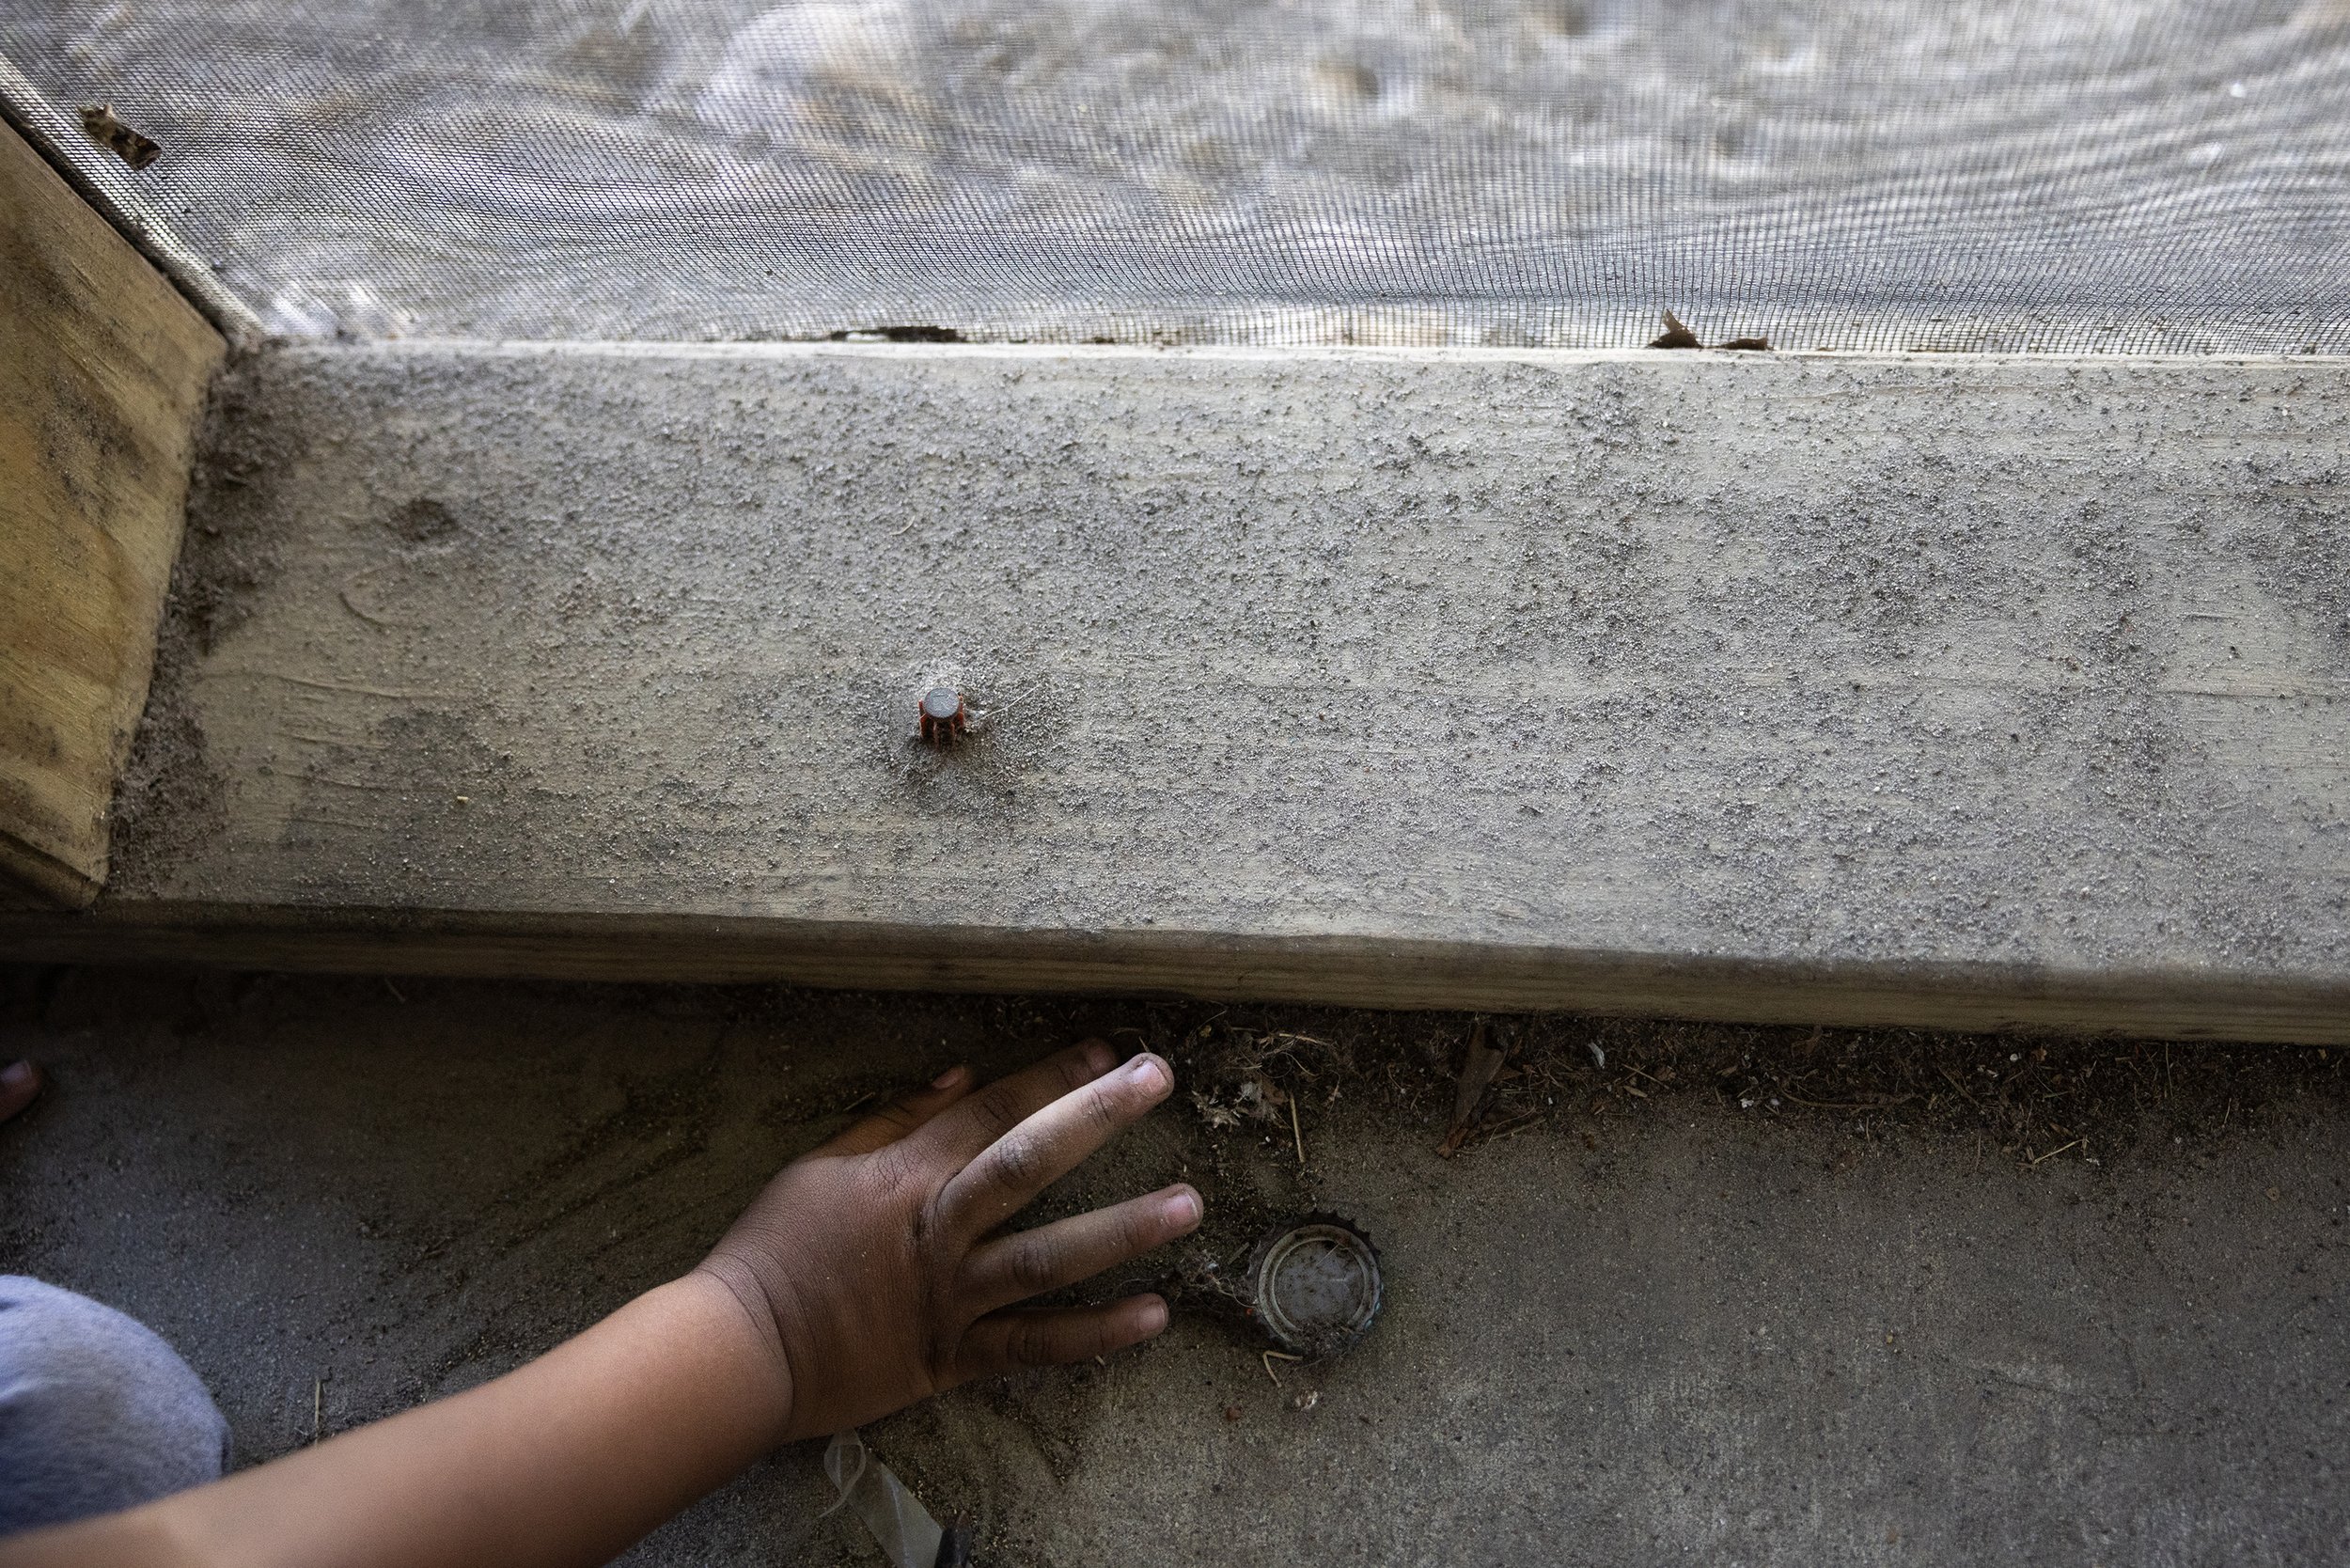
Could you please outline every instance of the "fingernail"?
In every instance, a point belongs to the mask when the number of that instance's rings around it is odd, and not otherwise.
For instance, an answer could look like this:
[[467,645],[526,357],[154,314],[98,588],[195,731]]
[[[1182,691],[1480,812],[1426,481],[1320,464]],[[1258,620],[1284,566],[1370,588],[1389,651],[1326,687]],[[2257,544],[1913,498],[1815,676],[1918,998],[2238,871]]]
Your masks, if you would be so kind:
[[1152,1297],[1141,1308],[1138,1316],[1142,1331],[1145,1335],[1154,1335],[1164,1330],[1168,1322],[1168,1308],[1164,1299]]
[[1097,1040],[1086,1043],[1083,1047],[1085,1062],[1090,1071],[1098,1075],[1110,1070],[1118,1062],[1115,1053],[1103,1042]]
[[1170,1228],[1186,1231],[1196,1226],[1201,1217],[1202,1208],[1200,1198],[1196,1191],[1186,1188],[1171,1196],[1165,1204],[1164,1214]]
[[30,1086],[34,1079],[35,1071],[30,1061],[21,1059],[0,1068],[0,1090],[14,1092]]
[[1127,1071],[1138,1084],[1146,1085],[1163,1092],[1171,1086],[1171,1076],[1166,1064],[1154,1055],[1143,1052],[1127,1063]]
[[932,1081],[931,1087],[937,1090],[944,1090],[951,1087],[962,1079],[965,1071],[964,1065],[958,1064],[948,1069]]

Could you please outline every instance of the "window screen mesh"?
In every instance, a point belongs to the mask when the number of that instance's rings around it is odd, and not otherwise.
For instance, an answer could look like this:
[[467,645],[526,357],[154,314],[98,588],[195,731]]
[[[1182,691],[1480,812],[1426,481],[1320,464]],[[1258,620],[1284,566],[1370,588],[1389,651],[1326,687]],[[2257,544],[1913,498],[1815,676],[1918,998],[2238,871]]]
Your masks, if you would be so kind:
[[[2350,348],[2350,0],[1558,0],[1244,4],[1152,0],[148,0],[102,5],[0,0],[0,49],[55,110],[104,102],[164,148],[147,169],[107,168],[128,203],[169,223],[273,331],[296,334],[760,339],[925,327],[977,339],[1607,346],[1645,343],[1668,307],[1708,341],[1759,334],[1786,348],[2339,353]],[[96,169],[113,156],[87,141],[70,154]]]

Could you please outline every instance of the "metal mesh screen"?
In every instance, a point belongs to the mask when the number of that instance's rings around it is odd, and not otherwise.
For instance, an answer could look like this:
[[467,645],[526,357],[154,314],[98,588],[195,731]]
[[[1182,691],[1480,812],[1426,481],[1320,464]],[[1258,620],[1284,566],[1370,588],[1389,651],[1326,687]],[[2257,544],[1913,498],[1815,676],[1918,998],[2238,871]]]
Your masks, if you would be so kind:
[[932,328],[972,339],[1605,346],[1646,342],[1668,307],[1707,341],[1757,334],[1788,348],[2304,353],[2350,351],[2350,0],[1335,0],[1325,4],[1183,0],[144,0],[105,5],[0,0],[0,48],[53,112],[105,102],[163,150],[135,173],[90,138],[70,150],[138,212],[170,223],[272,330],[289,334],[726,339]]

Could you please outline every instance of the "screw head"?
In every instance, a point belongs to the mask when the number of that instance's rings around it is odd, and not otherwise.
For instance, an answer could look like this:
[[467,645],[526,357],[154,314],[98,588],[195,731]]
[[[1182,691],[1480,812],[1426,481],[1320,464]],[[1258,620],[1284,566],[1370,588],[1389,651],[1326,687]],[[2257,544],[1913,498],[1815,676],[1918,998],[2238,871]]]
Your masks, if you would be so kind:
[[934,745],[949,745],[966,729],[966,715],[962,695],[953,687],[942,684],[932,688],[921,698],[918,707],[919,732],[923,740]]

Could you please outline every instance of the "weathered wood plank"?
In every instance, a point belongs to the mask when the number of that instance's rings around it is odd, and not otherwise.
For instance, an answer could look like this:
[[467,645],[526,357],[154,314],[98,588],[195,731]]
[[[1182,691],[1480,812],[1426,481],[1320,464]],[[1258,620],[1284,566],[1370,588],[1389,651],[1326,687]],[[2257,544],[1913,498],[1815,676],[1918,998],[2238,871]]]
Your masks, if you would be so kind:
[[108,874],[108,808],[146,694],[206,388],[226,352],[225,340],[22,140],[0,126],[0,894],[86,904]]
[[[1927,360],[1520,353],[1304,354],[852,348],[441,347],[289,350],[239,370],[192,538],[184,641],[147,727],[151,775],[98,913],[5,927],[25,952],[164,952],[234,961],[1006,988],[1037,985],[1468,1006],[1570,1006],[1821,1022],[2058,1027],[2286,1039],[2350,1038],[2350,368],[2306,362]],[[950,753],[916,741],[916,696],[947,674],[991,717]]]
[[778,980],[829,987],[991,993],[1044,992],[1171,996],[1234,1001],[1272,999],[1356,1007],[1661,1015],[1749,1023],[2153,1034],[2170,1038],[2335,1043],[2345,1039],[2350,986],[2162,971],[2059,972],[2021,964],[1816,964],[1340,935],[1266,937],[1127,929],[1103,933],[803,921],[753,917],[456,914],[163,903],[107,908],[82,918],[0,926],[21,957],[64,962],[145,961],[333,972],[726,983]]

